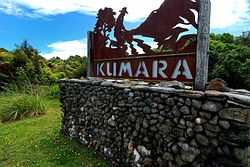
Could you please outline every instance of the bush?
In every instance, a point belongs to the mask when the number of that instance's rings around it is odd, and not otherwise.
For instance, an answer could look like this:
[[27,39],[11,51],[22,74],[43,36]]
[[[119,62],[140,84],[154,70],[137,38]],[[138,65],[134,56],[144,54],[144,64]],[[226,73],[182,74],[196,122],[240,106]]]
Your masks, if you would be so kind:
[[54,85],[52,86],[42,86],[41,88],[41,92],[43,96],[48,98],[51,99],[59,99],[59,93],[60,89],[58,85]]
[[[250,70],[250,48],[245,46],[241,46],[230,43],[224,43],[220,41],[222,40],[213,40],[213,38],[210,42],[209,63],[209,80],[213,79],[214,78],[220,78],[224,80],[228,83],[229,87],[239,89],[246,89],[250,90],[250,74],[249,76]],[[224,41],[226,40],[223,37]]]
[[1,97],[3,98],[0,98],[1,107],[0,108],[0,113],[1,121],[4,122],[8,122],[18,120],[29,117],[36,116],[40,115],[45,113],[46,107],[46,99],[42,97],[38,94],[14,94],[10,95],[6,95]]

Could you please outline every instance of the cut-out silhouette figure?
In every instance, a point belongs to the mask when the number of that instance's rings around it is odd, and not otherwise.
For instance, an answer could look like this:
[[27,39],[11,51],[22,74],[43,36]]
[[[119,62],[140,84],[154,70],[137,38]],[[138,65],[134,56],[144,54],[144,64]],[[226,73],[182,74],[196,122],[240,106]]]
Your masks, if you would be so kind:
[[117,46],[118,48],[124,50],[122,51],[126,51],[127,50],[127,46],[125,44],[126,41],[125,36],[126,30],[123,23],[124,21],[124,17],[127,13],[128,15],[127,9],[125,6],[120,12],[120,13],[116,21],[114,31],[114,36],[117,40]]
[[[119,11],[119,16],[115,20],[113,9],[110,8],[100,9],[98,13],[97,21],[94,33],[94,53],[95,57],[102,58],[123,57],[128,55],[128,47],[130,50],[132,55],[138,55],[138,52],[136,48],[141,48],[145,54],[155,54],[155,52],[170,53],[179,53],[196,52],[196,35],[192,34],[193,33],[188,34],[188,29],[178,26],[179,24],[192,26],[197,29],[198,25],[196,22],[195,17],[194,11],[199,12],[199,0],[165,0],[159,9],[153,11],[149,16],[140,26],[136,28],[131,30],[127,30],[124,25],[124,17],[128,14],[126,6]],[[153,38],[156,43],[157,41],[158,49],[154,48],[146,44],[146,42],[141,39],[134,38],[137,34],[146,37]],[[110,38],[113,29],[114,31],[114,39]],[[180,35],[185,32],[186,35]],[[134,46],[135,44],[138,46],[136,47]]]

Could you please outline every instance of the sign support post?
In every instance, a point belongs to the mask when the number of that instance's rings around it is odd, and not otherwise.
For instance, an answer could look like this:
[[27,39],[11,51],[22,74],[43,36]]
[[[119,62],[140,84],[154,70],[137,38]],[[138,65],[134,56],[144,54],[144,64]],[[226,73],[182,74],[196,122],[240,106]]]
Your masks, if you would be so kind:
[[87,52],[88,62],[87,77],[93,77],[93,65],[92,61],[93,53],[93,33],[92,31],[88,31],[87,34]]
[[197,39],[198,43],[197,43],[196,70],[195,89],[198,90],[204,90],[206,84],[208,79],[208,61],[209,57],[208,52],[209,48],[210,32],[210,20],[211,8],[211,4],[210,0],[200,0],[200,9],[198,21],[199,24],[198,29],[198,34]]

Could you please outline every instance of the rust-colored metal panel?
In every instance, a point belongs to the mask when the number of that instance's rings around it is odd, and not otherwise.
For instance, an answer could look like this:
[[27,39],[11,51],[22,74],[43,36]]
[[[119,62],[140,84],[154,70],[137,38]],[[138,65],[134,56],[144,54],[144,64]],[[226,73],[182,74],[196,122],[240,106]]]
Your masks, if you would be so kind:
[[100,59],[93,62],[94,74],[95,77],[107,78],[111,78],[115,79],[120,78],[136,79],[155,80],[177,80],[183,82],[190,83],[194,83],[195,73],[195,54],[170,55],[147,55],[135,57],[131,57],[110,59]]
[[[197,20],[199,9],[199,0],[165,0],[159,9],[152,11],[148,18],[138,27],[128,31],[124,25],[124,19],[128,13],[126,7],[121,9],[117,18],[115,18],[115,13],[112,8],[108,8],[100,9],[97,16],[97,22],[94,30],[93,37],[94,50],[92,55],[93,67],[93,73],[95,77],[112,78],[126,78],[154,80],[177,80],[185,82],[194,82],[196,64],[195,63],[195,56],[197,45],[197,36],[196,34],[198,25]],[[117,71],[113,70],[113,67],[118,69],[121,66],[128,69],[129,63],[133,74],[126,73],[122,73],[122,75],[111,75],[110,70],[120,73]],[[171,76],[177,66],[180,66],[179,72],[180,74],[183,69],[185,74],[188,65],[189,75],[178,75],[176,78]],[[148,38],[154,41],[158,45],[154,48],[149,45],[147,40],[143,39]],[[148,71],[143,74],[136,75],[137,68],[147,69]],[[164,65],[164,60],[167,64],[167,68],[163,70],[163,68],[159,66]],[[160,74],[158,74],[153,70],[157,70]],[[112,66],[116,63],[117,67]],[[142,36],[143,38],[139,38],[138,36]],[[191,74],[193,78],[189,78]]]

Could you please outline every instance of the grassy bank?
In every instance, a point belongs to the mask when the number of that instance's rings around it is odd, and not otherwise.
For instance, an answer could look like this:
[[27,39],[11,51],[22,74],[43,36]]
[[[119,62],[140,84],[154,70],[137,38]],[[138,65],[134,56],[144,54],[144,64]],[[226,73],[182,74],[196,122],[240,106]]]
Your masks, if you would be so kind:
[[61,123],[61,115],[60,111],[59,102],[57,99],[51,99],[46,101],[47,109],[45,114],[38,117],[34,117],[17,121],[10,123],[0,123],[0,167],[13,167],[17,166],[32,167],[51,167],[55,166],[76,167],[82,166],[87,167],[93,167],[97,166],[108,167],[108,165],[95,154],[95,152],[77,144],[76,142],[68,140],[60,131]]

